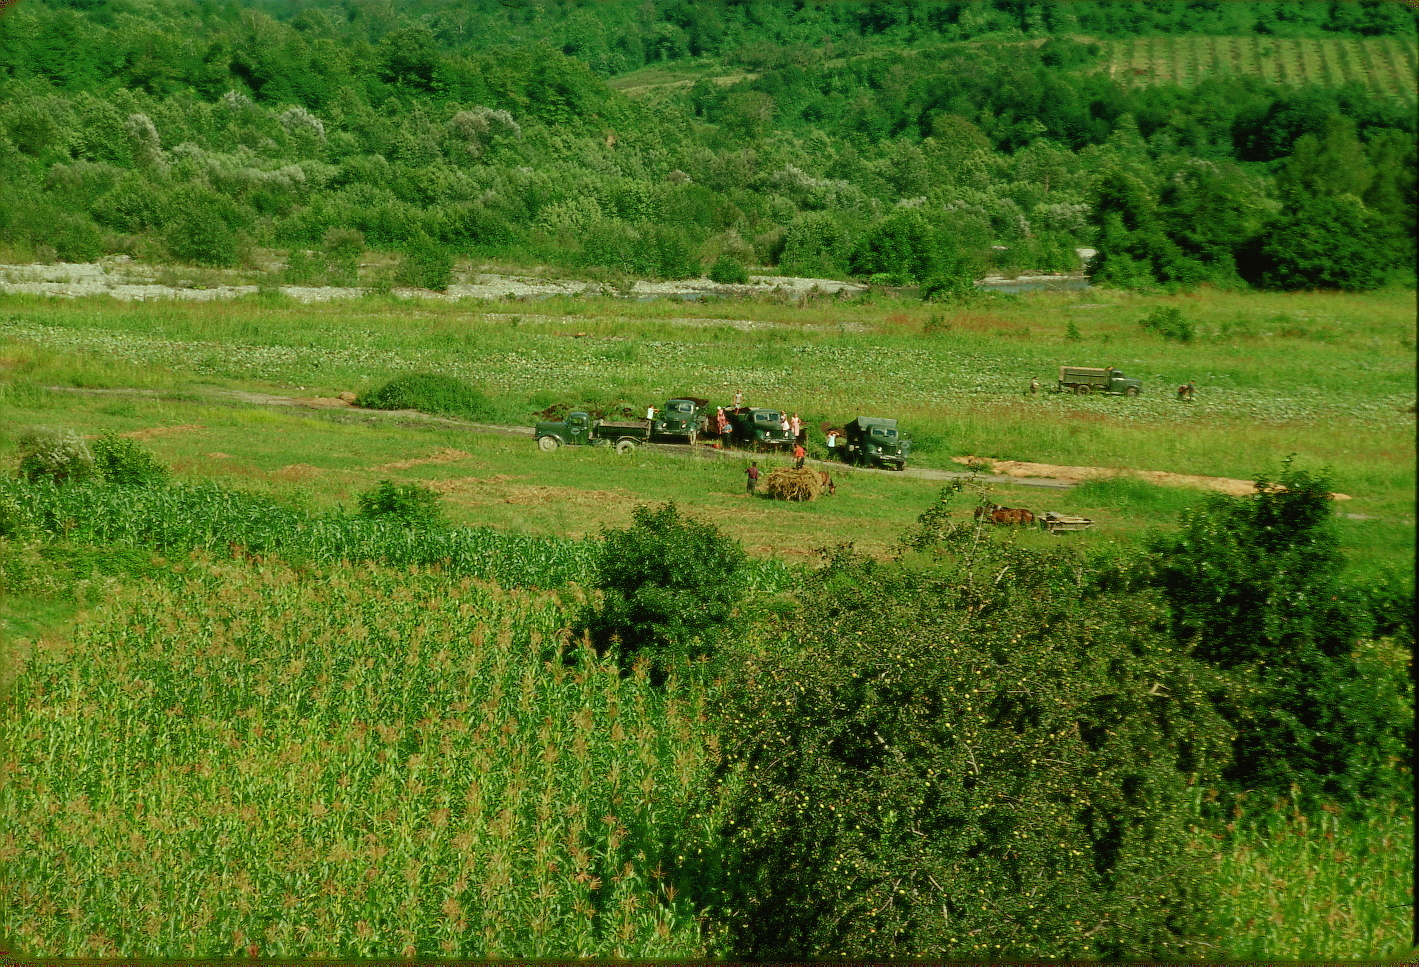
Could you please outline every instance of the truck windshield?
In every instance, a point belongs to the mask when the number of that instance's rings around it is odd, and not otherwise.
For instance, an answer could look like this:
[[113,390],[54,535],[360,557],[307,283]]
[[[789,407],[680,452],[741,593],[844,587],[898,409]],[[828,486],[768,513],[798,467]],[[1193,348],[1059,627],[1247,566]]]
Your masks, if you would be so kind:
[[781,417],[779,413],[775,411],[760,411],[755,413],[754,418],[756,422],[769,423],[781,423]]
[[672,401],[668,404],[667,409],[673,412],[680,413],[693,413],[693,404],[686,401]]
[[876,426],[871,429],[871,436],[883,439],[894,439],[898,436],[896,429],[892,428]]

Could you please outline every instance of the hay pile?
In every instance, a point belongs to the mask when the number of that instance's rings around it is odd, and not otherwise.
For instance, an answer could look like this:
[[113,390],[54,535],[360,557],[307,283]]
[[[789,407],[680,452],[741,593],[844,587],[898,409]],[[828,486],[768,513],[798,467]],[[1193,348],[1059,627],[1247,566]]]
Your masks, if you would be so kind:
[[769,472],[765,481],[767,492],[776,499],[800,501],[810,501],[816,499],[828,486],[826,473],[808,468],[778,468]]

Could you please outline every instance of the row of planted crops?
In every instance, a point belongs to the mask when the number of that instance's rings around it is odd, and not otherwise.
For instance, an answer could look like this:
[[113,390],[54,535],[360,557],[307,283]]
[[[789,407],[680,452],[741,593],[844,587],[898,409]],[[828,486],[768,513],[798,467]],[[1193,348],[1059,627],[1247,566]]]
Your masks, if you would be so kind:
[[74,956],[552,956],[668,956],[701,950],[678,856],[694,829],[693,797],[706,761],[706,718],[695,691],[651,687],[643,674],[623,674],[569,638],[558,598],[428,571],[341,567],[300,575],[283,567],[197,560],[173,588],[131,587],[107,599],[61,650],[37,650],[9,697],[1,849],[6,872],[0,934],[27,948]]

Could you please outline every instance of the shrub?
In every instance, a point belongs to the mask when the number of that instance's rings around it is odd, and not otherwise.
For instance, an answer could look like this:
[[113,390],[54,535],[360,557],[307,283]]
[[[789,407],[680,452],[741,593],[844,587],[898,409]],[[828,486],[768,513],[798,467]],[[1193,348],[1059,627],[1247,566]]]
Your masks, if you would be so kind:
[[397,284],[445,292],[452,281],[454,258],[451,251],[421,232],[406,245],[404,254],[394,276]]
[[1165,616],[1156,598],[1106,591],[1112,572],[1064,552],[1045,554],[984,540],[944,512],[927,512],[912,543],[936,560],[878,564],[841,551],[801,589],[802,606],[737,663],[723,692],[724,891],[713,901],[734,957],[761,959],[924,957],[933,959],[1028,958],[1176,958],[1205,950],[1208,932],[1200,863],[1189,852],[1188,782],[1206,781],[1226,751],[1227,731],[1205,695],[1214,674],[1173,650],[1154,629]]
[[1214,495],[1183,515],[1180,533],[1152,537],[1152,582],[1172,606],[1171,630],[1176,641],[1246,686],[1226,713],[1239,731],[1226,777],[1238,790],[1260,788],[1283,794],[1294,784],[1335,800],[1357,803],[1407,791],[1409,780],[1384,759],[1389,752],[1402,755],[1412,738],[1412,713],[1396,717],[1389,684],[1365,673],[1360,642],[1375,629],[1370,614],[1371,602],[1340,585],[1345,556],[1339,550],[1327,477],[1292,468],[1288,462],[1277,483],[1258,478],[1255,493],[1243,499]]
[[95,476],[95,456],[87,442],[77,433],[66,428],[36,427],[21,434],[17,442],[20,458],[18,472],[21,477],[31,482],[47,478],[57,483],[88,478]]
[[131,438],[121,437],[109,430],[101,435],[92,446],[96,471],[106,482],[124,485],[145,485],[166,483],[170,470],[157,459],[153,453]]
[[652,672],[659,677],[694,660],[710,657],[730,630],[743,592],[743,575],[748,561],[741,546],[710,524],[682,516],[673,501],[657,509],[642,505],[634,509],[630,528],[605,531],[593,566],[594,584],[602,593],[602,603],[588,607],[583,614],[583,626],[600,648],[610,650],[625,664],[642,652],[649,656]]
[[749,277],[746,267],[737,259],[727,253],[719,256],[709,271],[709,278],[716,283],[742,285],[748,283]]
[[354,404],[362,408],[389,410],[414,409],[429,414],[461,417],[475,421],[488,418],[491,413],[491,404],[485,394],[458,378],[445,375],[415,373],[398,376],[377,388],[360,393]]
[[1195,329],[1192,323],[1185,319],[1180,309],[1173,307],[1160,307],[1154,308],[1138,325],[1145,330],[1159,334],[1166,340],[1189,344],[1195,337]]
[[358,496],[359,517],[393,519],[407,526],[424,528],[444,526],[447,522],[439,503],[440,496],[423,485],[416,483],[396,484],[386,479],[373,488]]

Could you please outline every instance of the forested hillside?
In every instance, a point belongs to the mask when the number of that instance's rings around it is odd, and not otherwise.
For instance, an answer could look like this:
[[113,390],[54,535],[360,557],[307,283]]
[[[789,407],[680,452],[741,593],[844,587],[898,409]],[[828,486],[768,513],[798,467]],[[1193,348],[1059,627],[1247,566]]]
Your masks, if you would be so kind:
[[0,241],[11,260],[85,261],[106,254],[224,266],[248,264],[258,248],[283,252],[291,281],[351,281],[364,249],[401,253],[401,282],[444,287],[456,258],[544,264],[601,277],[733,275],[754,264],[789,274],[925,284],[926,293],[947,292],[985,271],[1072,270],[1076,246],[1096,247],[1095,281],[1126,286],[1220,284],[1365,289],[1412,276],[1415,221],[1414,11],[1403,3],[742,3],[278,0],[242,4],[169,0],[26,0],[6,6],[0,26]]

